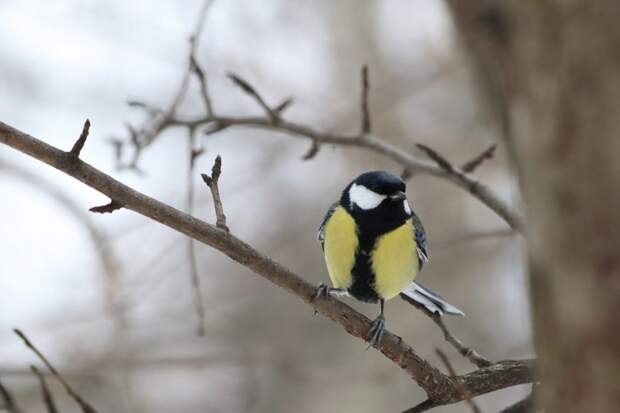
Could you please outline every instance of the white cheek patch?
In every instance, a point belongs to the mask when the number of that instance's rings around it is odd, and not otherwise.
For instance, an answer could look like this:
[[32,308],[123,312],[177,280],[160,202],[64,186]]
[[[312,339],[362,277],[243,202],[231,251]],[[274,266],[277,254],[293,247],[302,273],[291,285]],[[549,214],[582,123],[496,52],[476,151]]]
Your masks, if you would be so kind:
[[407,215],[411,215],[411,209],[409,205],[407,199],[403,200],[403,204],[404,210]]
[[354,204],[364,210],[373,209],[380,205],[382,201],[386,199],[386,196],[377,193],[369,189],[362,185],[353,184],[349,190],[349,196],[352,208]]

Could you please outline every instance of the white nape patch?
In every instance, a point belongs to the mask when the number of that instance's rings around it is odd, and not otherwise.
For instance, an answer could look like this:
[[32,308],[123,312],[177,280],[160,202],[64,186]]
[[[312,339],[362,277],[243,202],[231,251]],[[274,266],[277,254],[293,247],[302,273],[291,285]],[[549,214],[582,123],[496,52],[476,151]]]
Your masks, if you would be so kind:
[[409,205],[407,199],[403,200],[404,208],[404,210],[407,215],[411,215],[411,209]]
[[354,204],[364,210],[368,210],[376,208],[387,196],[379,194],[373,191],[362,185],[353,184],[349,190],[349,196],[352,208]]

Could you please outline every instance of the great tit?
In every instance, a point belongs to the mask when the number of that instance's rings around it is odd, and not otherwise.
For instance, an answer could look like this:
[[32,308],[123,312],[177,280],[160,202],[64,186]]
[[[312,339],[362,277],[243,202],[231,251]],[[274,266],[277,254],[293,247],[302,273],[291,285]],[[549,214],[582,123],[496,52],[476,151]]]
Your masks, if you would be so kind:
[[464,313],[425,287],[413,281],[428,259],[426,236],[421,222],[410,206],[405,194],[406,186],[401,178],[385,171],[374,171],[362,174],[345,187],[339,200],[330,207],[319,229],[318,236],[324,255],[332,286],[331,288],[321,284],[317,290],[317,295],[349,295],[360,301],[380,304],[380,315],[373,321],[369,334],[369,345],[374,346],[381,342],[385,325],[384,310],[384,301],[401,294],[425,307],[430,313],[464,315]]

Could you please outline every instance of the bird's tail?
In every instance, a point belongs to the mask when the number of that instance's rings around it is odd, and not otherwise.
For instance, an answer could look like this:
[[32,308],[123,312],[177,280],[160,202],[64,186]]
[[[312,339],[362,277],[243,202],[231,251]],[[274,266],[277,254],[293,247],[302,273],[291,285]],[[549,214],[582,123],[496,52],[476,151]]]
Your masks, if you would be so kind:
[[416,282],[414,282],[400,294],[402,298],[417,307],[421,307],[433,314],[443,315],[444,313],[448,314],[464,316],[465,314],[459,309],[445,301],[442,297]]

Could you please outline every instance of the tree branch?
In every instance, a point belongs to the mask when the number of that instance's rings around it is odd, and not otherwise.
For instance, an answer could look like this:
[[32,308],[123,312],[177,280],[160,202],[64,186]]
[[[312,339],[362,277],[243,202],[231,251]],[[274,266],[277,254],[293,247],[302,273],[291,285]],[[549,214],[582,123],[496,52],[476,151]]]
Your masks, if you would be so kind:
[[371,124],[370,113],[368,104],[369,84],[368,73],[368,69],[367,65],[363,65],[361,72],[361,82],[362,86],[361,103],[361,112],[362,116],[361,121],[361,136],[368,135],[371,131]]
[[32,343],[25,335],[24,333],[17,329],[13,330],[23,341],[26,346],[36,354],[54,376],[62,385],[71,398],[75,400],[80,407],[83,413],[97,413],[97,411],[79,395],[76,393],[47,359]]
[[211,177],[205,174],[200,174],[203,180],[211,190],[216,216],[216,227],[230,233],[230,231],[226,224],[226,216],[225,216],[219,190],[218,184],[221,173],[221,158],[219,154],[215,160],[212,169]]
[[37,377],[40,383],[43,399],[45,405],[48,413],[57,413],[58,411],[54,402],[53,397],[47,385],[45,378],[37,368],[32,364],[31,370]]
[[473,364],[480,368],[491,366],[493,363],[479,354],[473,349],[464,345],[464,343],[451,333],[443,321],[442,316],[438,314],[432,313],[429,311],[421,304],[412,299],[408,296],[404,294],[400,294],[401,299],[402,299],[421,311],[437,324],[442,331],[444,335],[445,340],[455,348],[459,354],[468,359]]
[[[470,394],[469,390],[462,381],[456,379],[456,384],[459,388],[459,390],[463,396],[465,400],[470,407],[473,413],[481,413],[480,409],[477,405],[472,399],[471,392]],[[449,359],[446,354],[442,352],[439,348],[436,348],[436,352],[444,364],[449,373],[452,377],[456,377],[456,372]]]
[[[187,236],[187,251],[190,268],[190,273],[191,287],[194,307],[197,317],[197,334],[204,337],[205,331],[205,309],[200,287],[200,280],[198,272],[198,267],[193,238]],[[188,150],[189,154],[187,176],[187,187],[186,210],[188,214],[192,215],[194,202],[194,172],[196,160],[205,150],[196,148],[196,134],[194,128],[188,128]]]
[[5,410],[9,413],[21,413],[21,410],[16,403],[14,398],[10,391],[5,387],[0,380],[0,399],[3,403],[0,407]]
[[[134,190],[79,159],[71,158],[69,154],[0,122],[0,142],[39,160],[71,176],[92,188],[121,203],[128,209],[150,218],[216,249],[312,306],[317,311],[341,325],[350,335],[366,340],[371,326],[370,320],[349,306],[332,297],[315,297],[315,287],[277,262],[260,253],[228,232],[211,225]],[[422,358],[398,336],[386,331],[383,339],[377,349],[399,366],[425,391],[434,404],[441,405],[462,401],[463,397],[453,379],[445,375]],[[468,388],[472,397],[515,385],[533,382],[533,360],[503,361],[458,377]]]
[[323,132],[308,126],[282,119],[275,124],[265,117],[233,117],[215,116],[213,117],[187,118],[178,117],[171,119],[167,127],[178,126],[189,126],[215,128],[209,129],[207,133],[211,134],[230,127],[252,127],[270,130],[301,138],[309,139],[318,145],[325,144],[363,148],[384,156],[392,160],[411,173],[421,173],[445,179],[466,191],[492,210],[512,227],[522,233],[525,227],[525,220],[521,213],[501,199],[495,192],[475,178],[452,166],[452,170],[446,170],[432,162],[419,159],[399,148],[375,137],[368,135],[361,139],[356,135],[339,134]]

